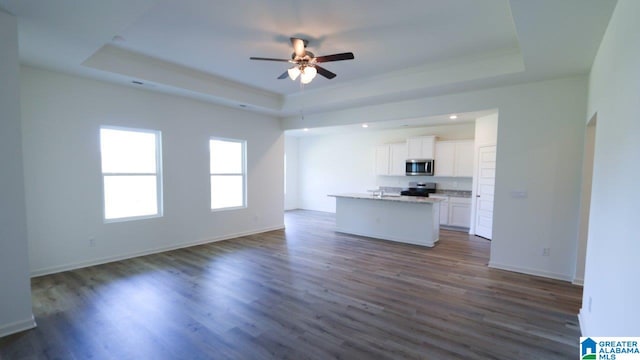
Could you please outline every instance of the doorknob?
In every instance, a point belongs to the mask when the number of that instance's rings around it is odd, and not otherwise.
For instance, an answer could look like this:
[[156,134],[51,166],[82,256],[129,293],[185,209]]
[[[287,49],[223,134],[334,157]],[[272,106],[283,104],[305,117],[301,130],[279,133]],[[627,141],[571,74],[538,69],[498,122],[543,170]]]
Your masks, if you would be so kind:
[[477,198],[481,197],[479,196],[481,195],[476,195]]

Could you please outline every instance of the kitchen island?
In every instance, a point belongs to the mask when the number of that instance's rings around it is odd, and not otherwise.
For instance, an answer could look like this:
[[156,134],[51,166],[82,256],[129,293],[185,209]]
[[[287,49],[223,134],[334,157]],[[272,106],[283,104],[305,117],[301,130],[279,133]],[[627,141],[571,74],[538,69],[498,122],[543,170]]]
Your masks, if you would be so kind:
[[336,198],[336,231],[345,233],[430,247],[434,246],[439,239],[439,227],[440,209],[439,205],[440,199],[408,196],[380,196],[368,194],[351,193],[347,194],[328,195]]

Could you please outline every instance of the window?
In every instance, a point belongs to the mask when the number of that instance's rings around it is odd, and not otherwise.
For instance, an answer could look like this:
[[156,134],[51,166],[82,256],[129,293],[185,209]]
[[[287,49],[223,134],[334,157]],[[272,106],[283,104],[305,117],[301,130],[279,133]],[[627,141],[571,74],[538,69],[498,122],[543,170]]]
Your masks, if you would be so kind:
[[107,222],[162,216],[162,196],[160,148],[161,135],[159,131],[132,129],[101,127],[100,132],[100,140],[104,198],[104,218]]
[[246,142],[241,140],[210,138],[210,173],[211,195],[211,209],[216,210],[238,208],[246,207],[246,163],[245,159],[246,147]]

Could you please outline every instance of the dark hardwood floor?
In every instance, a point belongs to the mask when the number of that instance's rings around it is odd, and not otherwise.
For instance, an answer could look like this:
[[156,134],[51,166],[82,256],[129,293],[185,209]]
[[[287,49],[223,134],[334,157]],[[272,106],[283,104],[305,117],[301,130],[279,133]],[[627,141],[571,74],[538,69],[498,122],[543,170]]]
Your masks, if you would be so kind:
[[441,240],[433,249],[336,233],[333,214],[294,210],[286,214],[287,229],[35,278],[32,282],[34,310],[38,328],[0,339],[0,359],[262,359],[277,358],[300,359],[389,359],[410,358],[433,359],[558,359],[577,358],[579,335],[576,315],[579,310],[582,288],[564,282],[487,268],[490,241],[457,232],[441,231]]

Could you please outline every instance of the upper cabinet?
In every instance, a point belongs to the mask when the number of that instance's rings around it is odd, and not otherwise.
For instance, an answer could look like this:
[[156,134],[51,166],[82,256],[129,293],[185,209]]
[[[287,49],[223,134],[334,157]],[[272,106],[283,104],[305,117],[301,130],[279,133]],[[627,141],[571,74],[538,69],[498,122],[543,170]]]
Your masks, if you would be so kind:
[[389,175],[406,175],[406,161],[408,154],[407,143],[398,143],[394,144],[389,144],[390,154]]
[[423,137],[408,138],[407,141],[408,159],[434,159],[435,145],[436,136],[421,136]]
[[405,175],[405,164],[407,157],[407,143],[396,143],[392,144],[380,145],[376,147],[376,175]]
[[435,159],[435,176],[462,177],[473,177],[474,153],[474,140],[446,141],[435,141],[437,136],[421,136],[407,139],[407,142],[380,145],[376,146],[375,155],[375,170],[377,175],[387,175],[404,176],[406,168],[405,165],[407,159]]
[[474,167],[474,140],[467,140],[465,141],[458,141],[456,145],[455,162],[454,160],[455,167],[454,176],[465,177],[473,177]]
[[461,141],[440,141],[435,143],[435,176],[466,177],[473,177],[474,144],[474,140],[463,140]]
[[380,145],[376,146],[375,159],[375,170],[377,175],[389,175],[390,152],[388,143],[384,145]]
[[438,141],[435,146],[435,163],[434,165],[435,169],[434,176],[454,176],[455,166],[454,168],[455,156],[455,141]]

